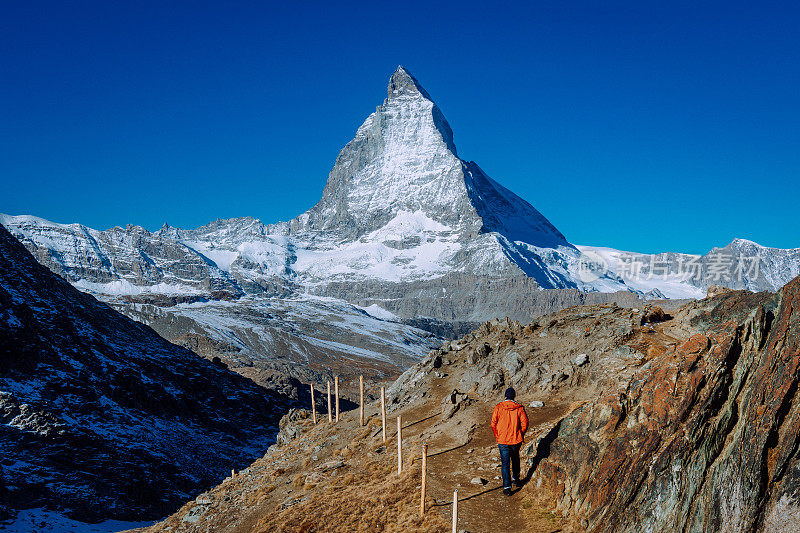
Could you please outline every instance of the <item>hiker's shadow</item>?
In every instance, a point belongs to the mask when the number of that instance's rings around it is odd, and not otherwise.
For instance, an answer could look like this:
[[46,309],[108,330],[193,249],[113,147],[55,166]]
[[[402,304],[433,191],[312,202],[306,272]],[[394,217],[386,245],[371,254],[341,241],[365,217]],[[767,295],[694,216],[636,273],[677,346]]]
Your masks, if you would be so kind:
[[529,468],[523,479],[523,485],[529,481],[542,460],[550,456],[551,450],[551,446],[558,434],[560,428],[561,420],[559,420],[538,443],[536,454],[532,459],[529,459]]

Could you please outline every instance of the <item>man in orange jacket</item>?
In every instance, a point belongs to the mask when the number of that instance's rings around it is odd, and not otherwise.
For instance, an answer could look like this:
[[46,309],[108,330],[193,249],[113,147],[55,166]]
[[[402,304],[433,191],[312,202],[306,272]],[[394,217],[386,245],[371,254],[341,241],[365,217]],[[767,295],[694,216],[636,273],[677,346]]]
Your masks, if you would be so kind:
[[503,482],[503,493],[507,496],[511,496],[512,481],[517,487],[521,487],[520,474],[520,459],[519,452],[524,439],[524,434],[528,427],[528,419],[523,406],[514,401],[516,394],[514,389],[510,387],[505,391],[505,400],[495,406],[491,421],[491,427],[499,448],[501,460],[501,470]]

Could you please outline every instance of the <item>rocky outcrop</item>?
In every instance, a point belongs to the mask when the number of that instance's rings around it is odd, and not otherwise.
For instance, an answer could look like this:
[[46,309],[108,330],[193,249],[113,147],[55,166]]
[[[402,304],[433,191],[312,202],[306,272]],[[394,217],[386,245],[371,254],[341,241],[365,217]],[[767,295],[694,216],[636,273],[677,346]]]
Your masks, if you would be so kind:
[[584,406],[562,419],[546,445],[531,460],[535,466],[534,479],[538,487],[556,495],[559,509],[592,531],[795,531],[800,527],[798,497],[800,490],[800,404],[796,400],[800,368],[800,315],[798,311],[799,277],[775,295],[729,292],[686,308],[681,312],[698,332],[648,360],[623,387],[605,389],[600,399]]
[[707,289],[706,297],[711,297],[718,296],[724,294],[733,290],[733,289],[726,287],[718,285],[710,285]]
[[189,496],[223,479],[232,468],[239,469],[261,454],[273,440],[279,418],[291,403],[288,397],[264,389],[241,376],[164,340],[155,331],[118,313],[91,296],[79,291],[38,263],[16,239],[0,225],[0,465],[0,518],[5,519],[22,509],[44,508],[81,521],[154,519],[174,510]]
[[287,414],[282,417],[279,423],[279,430],[276,439],[275,445],[278,446],[284,445],[298,438],[303,431],[303,426],[300,422],[311,418],[311,412],[306,409],[291,408]]

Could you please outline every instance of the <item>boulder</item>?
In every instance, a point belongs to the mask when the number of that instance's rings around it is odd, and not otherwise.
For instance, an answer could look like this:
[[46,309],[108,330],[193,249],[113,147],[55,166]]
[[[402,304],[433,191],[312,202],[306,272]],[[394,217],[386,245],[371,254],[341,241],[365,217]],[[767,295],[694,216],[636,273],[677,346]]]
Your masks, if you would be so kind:
[[660,306],[653,306],[646,309],[641,319],[641,325],[650,324],[662,322],[667,320],[671,318],[670,315],[666,314]]
[[711,298],[717,296],[728,293],[733,291],[733,289],[726,287],[715,285],[710,285],[707,290],[707,298]]
[[332,471],[345,466],[344,462],[340,460],[333,460],[322,464],[318,466],[316,470],[322,472],[327,472]]
[[524,365],[524,361],[518,352],[512,352],[503,357],[502,363],[502,368],[505,374],[510,377],[515,375]]
[[493,350],[491,346],[487,343],[483,343],[475,348],[472,353],[469,361],[473,364],[475,364],[490,354]]
[[324,477],[320,472],[313,472],[306,475],[304,482],[307,485],[316,485],[323,481]]
[[504,374],[502,370],[495,370],[490,374],[488,379],[489,391],[495,391],[501,388],[505,385],[505,379]]
[[573,364],[577,366],[583,366],[589,363],[589,358],[587,354],[583,353],[580,354],[577,354],[572,360]]
[[299,423],[301,421],[311,417],[311,412],[306,409],[291,408],[287,414],[282,417],[279,423],[279,431],[276,437],[276,444],[280,446],[289,442],[295,439],[301,435],[303,431]]

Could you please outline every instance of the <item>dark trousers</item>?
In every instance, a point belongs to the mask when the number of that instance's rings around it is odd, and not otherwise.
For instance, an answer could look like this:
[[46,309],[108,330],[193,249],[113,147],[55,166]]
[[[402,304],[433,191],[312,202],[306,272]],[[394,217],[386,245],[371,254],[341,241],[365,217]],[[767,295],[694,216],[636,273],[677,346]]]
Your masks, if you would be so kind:
[[520,480],[520,450],[522,443],[512,445],[498,444],[501,461],[501,470],[504,489],[512,487],[512,479],[516,481]]

